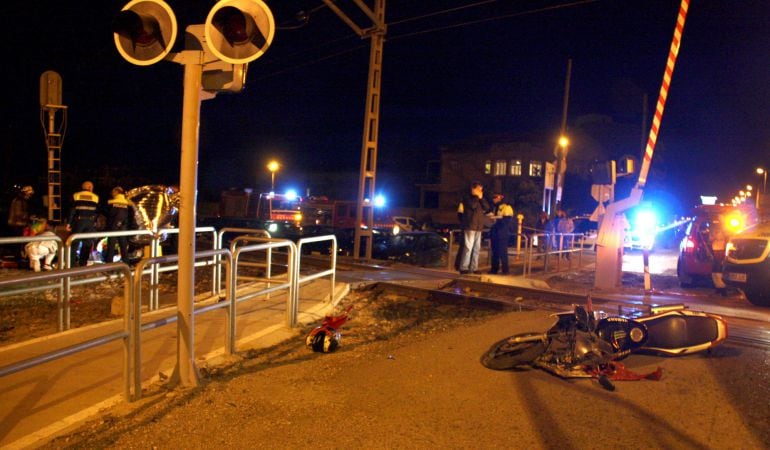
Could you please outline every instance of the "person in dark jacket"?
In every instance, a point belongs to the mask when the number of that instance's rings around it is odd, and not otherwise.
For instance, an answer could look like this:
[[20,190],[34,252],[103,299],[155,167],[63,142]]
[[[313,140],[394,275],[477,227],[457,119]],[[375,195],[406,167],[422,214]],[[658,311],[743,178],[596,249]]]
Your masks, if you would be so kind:
[[498,269],[502,269],[502,274],[509,274],[508,245],[511,230],[513,226],[513,218],[514,212],[512,207],[504,201],[504,195],[501,193],[495,193],[492,198],[494,205],[494,214],[495,222],[491,228],[490,235],[492,255],[491,267],[490,274],[498,274]]
[[463,247],[460,265],[460,274],[473,273],[480,273],[478,270],[478,259],[484,226],[487,220],[486,213],[490,211],[490,206],[483,194],[483,185],[479,182],[472,182],[469,195],[465,196],[458,207],[458,214],[463,232]]
[[[81,186],[82,190],[73,194],[74,205],[70,211],[67,227],[67,231],[74,233],[88,233],[96,231],[96,222],[99,212],[99,197],[93,191],[94,187],[92,181],[84,181]],[[79,248],[77,261],[79,266],[86,266],[94,243],[94,239],[83,239]]]
[[[111,194],[112,198],[108,201],[107,222],[107,229],[110,231],[122,231],[131,229],[130,224],[132,223],[133,211],[130,202],[126,199],[124,189],[118,186],[112,189]],[[109,263],[114,262],[115,248],[116,244],[119,246],[121,261],[126,264],[129,264],[128,251],[128,236],[122,236],[116,237],[112,236],[107,238],[107,246],[104,253],[104,262]]]

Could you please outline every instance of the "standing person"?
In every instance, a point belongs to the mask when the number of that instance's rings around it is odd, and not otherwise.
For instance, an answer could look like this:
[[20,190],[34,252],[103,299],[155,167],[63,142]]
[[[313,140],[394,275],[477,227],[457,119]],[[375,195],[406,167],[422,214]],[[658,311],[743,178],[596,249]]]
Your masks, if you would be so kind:
[[483,187],[480,182],[474,181],[471,185],[469,194],[464,197],[458,208],[458,214],[463,232],[463,245],[462,256],[460,264],[460,274],[475,273],[480,273],[478,270],[478,260],[483,230],[487,219],[486,214],[490,210],[490,205],[483,196]]
[[[26,185],[21,188],[11,202],[9,209],[9,214],[7,223],[12,237],[24,236],[25,230],[30,224],[31,216],[29,202],[34,192],[32,186]],[[23,244],[15,244],[11,246],[14,258],[18,264],[23,264],[23,256],[24,248]]]
[[30,208],[29,203],[30,199],[34,193],[34,189],[28,185],[21,188],[11,202],[9,210],[9,214],[7,223],[11,231],[12,236],[24,236],[24,229],[30,225]]
[[[29,262],[30,268],[36,272],[41,272],[41,258],[44,258],[44,264],[42,268],[47,271],[53,270],[52,265],[53,260],[56,256],[58,248],[58,244],[56,240],[52,239],[43,241],[36,241],[26,244],[25,249]],[[37,219],[30,227],[33,236],[47,236],[54,237],[56,236],[49,225],[46,219]]]
[[[111,194],[112,199],[108,200],[107,223],[107,229],[110,231],[122,231],[130,229],[133,212],[130,202],[126,199],[124,189],[119,186],[112,189]],[[107,238],[107,246],[104,255],[104,262],[109,263],[114,262],[115,246],[118,245],[120,251],[121,261],[126,264],[129,264],[128,251],[128,236],[122,236],[116,237],[112,236]]]
[[510,235],[510,231],[513,225],[513,216],[514,212],[512,207],[504,202],[504,195],[501,193],[494,193],[493,198],[495,223],[493,225],[490,232],[491,246],[492,251],[491,274],[498,274],[498,268],[502,269],[502,274],[509,274],[509,264],[507,248]]
[[[557,214],[558,220],[556,225],[557,231],[559,234],[559,250],[564,251],[572,247],[572,242],[573,236],[567,236],[574,232],[574,223],[572,219],[568,217],[564,210],[559,210]],[[566,259],[570,260],[570,253],[569,252],[562,254]]]
[[[67,232],[78,233],[87,233],[96,231],[96,221],[98,216],[99,202],[99,197],[93,191],[94,187],[92,181],[84,181],[81,186],[82,190],[73,194],[74,205],[70,212],[67,227]],[[78,254],[78,265],[82,266],[86,266],[94,243],[94,239],[84,239],[80,241],[81,245]]]

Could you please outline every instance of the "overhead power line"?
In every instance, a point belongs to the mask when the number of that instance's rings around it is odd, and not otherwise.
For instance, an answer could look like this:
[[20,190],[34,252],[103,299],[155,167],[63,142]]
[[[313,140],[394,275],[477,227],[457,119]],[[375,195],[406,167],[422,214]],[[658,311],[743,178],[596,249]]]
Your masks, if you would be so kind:
[[[497,15],[489,17],[410,32],[389,36],[385,39],[388,42],[446,30],[496,21],[562,9],[576,7],[598,2],[603,0],[579,0],[566,3],[544,7],[507,14]],[[263,80],[316,64],[324,61],[363,49],[368,48],[367,44],[358,44],[350,48],[337,51],[312,60],[303,62],[254,78],[254,80]],[[388,23],[388,26],[394,26],[406,23],[477,7],[497,2],[499,0],[483,0],[465,5],[449,8],[415,16]],[[357,36],[352,34],[348,36],[334,39],[307,49],[300,50],[286,56],[291,57],[311,51],[320,49]],[[322,7],[315,7],[310,12],[317,12]]]

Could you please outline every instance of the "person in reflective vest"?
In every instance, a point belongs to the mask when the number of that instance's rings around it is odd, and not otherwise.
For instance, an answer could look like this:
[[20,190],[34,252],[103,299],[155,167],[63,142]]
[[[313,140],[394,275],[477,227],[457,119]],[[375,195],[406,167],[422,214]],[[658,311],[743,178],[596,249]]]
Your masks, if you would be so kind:
[[[126,199],[124,189],[119,186],[112,189],[111,194],[112,198],[108,200],[107,221],[107,229],[110,231],[122,231],[131,229],[130,224],[132,223],[133,211],[130,201]],[[121,261],[126,264],[129,264],[128,251],[128,236],[121,236],[119,237],[108,237],[107,244],[104,254],[104,263],[110,263],[114,262],[115,246],[119,246]]]
[[[99,212],[99,197],[93,191],[94,187],[92,181],[84,181],[81,186],[82,190],[73,194],[74,205],[70,211],[67,227],[67,231],[74,233],[88,233],[96,231],[96,222]],[[79,249],[77,250],[77,242],[73,247],[73,258],[75,253],[78,255],[77,262],[79,266],[86,266],[94,243],[94,239],[81,239]]]
[[502,269],[502,274],[509,274],[509,264],[507,248],[511,230],[513,226],[513,218],[514,212],[512,207],[504,202],[504,195],[501,193],[494,193],[492,197],[494,205],[494,216],[495,221],[491,229],[490,234],[492,257],[490,274],[497,274],[499,269]]

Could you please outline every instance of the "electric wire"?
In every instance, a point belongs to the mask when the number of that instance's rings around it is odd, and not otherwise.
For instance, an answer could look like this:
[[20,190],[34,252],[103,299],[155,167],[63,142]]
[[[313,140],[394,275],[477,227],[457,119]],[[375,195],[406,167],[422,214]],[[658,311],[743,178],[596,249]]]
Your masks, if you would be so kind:
[[[398,40],[445,30],[494,21],[536,14],[556,10],[581,6],[602,1],[603,0],[579,0],[567,3],[507,14],[442,26],[386,37],[386,42]],[[265,74],[251,79],[259,81],[271,78],[357,51],[369,47],[365,44],[360,44],[351,48],[340,50],[334,53]],[[388,26],[398,25],[426,18],[445,14],[496,2],[499,0],[485,0],[469,4],[437,11],[399,20],[388,24]],[[301,50],[285,56],[286,58],[293,57],[311,51],[320,49],[356,37],[354,34],[343,37],[337,38],[318,45],[310,49]],[[318,11],[322,7],[316,7],[312,12]]]

